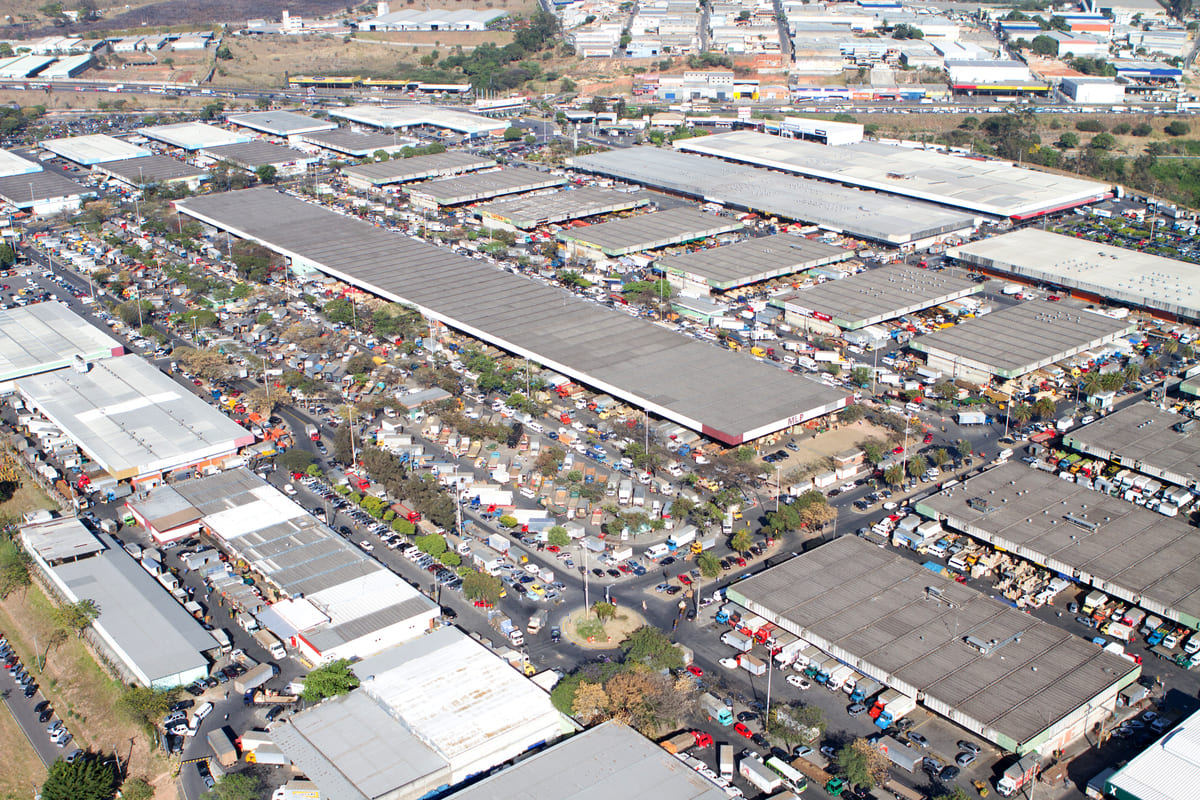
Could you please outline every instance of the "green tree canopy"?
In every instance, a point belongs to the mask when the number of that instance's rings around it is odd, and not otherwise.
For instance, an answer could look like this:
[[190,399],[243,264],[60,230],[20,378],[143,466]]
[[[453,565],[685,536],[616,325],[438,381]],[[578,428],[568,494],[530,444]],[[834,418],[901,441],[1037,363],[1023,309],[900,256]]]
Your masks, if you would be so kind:
[[277,175],[277,168],[269,164],[265,164],[258,166],[255,170],[255,174],[259,181],[265,184],[272,184],[276,181]]
[[485,602],[494,606],[499,600],[503,585],[499,578],[474,570],[467,570],[463,575],[463,581],[462,590],[464,595],[468,600]]
[[647,625],[638,628],[632,632],[620,644],[627,662],[644,664],[655,670],[668,669],[680,670],[684,667],[682,655],[664,632],[655,627]]
[[334,697],[346,694],[359,685],[359,680],[350,670],[350,662],[344,658],[311,670],[304,679],[303,698],[305,702],[314,703],[329,697]]
[[179,689],[153,689],[139,685],[132,685],[124,689],[117,701],[117,707],[134,722],[140,725],[152,728],[167,714],[179,695]]
[[117,786],[117,777],[115,768],[111,760],[102,761],[96,757],[84,757],[69,763],[60,759],[53,762],[50,767],[48,776],[42,787],[41,796],[42,800],[108,800],[114,796]]
[[889,761],[887,757],[864,739],[855,739],[837,751],[836,761],[849,783],[855,786],[869,789],[886,780]]
[[549,528],[547,532],[547,544],[562,548],[571,545],[571,540],[566,528],[560,525],[554,525]]
[[263,796],[263,788],[259,778],[245,773],[228,773],[216,781],[214,788],[205,793],[204,798],[212,798],[212,800],[260,800]]

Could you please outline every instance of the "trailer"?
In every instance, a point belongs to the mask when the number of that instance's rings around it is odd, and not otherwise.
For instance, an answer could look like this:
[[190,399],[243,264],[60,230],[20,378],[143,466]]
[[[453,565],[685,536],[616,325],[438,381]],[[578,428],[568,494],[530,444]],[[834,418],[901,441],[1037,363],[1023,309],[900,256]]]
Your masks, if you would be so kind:
[[915,749],[902,743],[890,736],[884,736],[876,744],[877,749],[889,759],[893,764],[909,773],[914,773],[919,769],[924,757]]
[[679,733],[661,742],[660,746],[669,753],[678,754],[692,747],[703,748],[711,746],[713,742],[712,735],[702,731],[693,730]]
[[789,765],[805,776],[808,780],[825,789],[827,793],[834,797],[840,796],[845,790],[846,786],[843,779],[833,776],[812,762],[804,758],[796,758]]
[[744,653],[752,649],[753,645],[753,641],[750,637],[736,631],[728,631],[721,636],[722,642]]
[[915,709],[916,705],[915,699],[902,694],[900,696],[888,702],[875,720],[875,725],[881,729],[885,729]]
[[237,749],[232,739],[224,727],[210,731],[207,735],[208,742],[213,751],[217,761],[222,767],[229,767],[237,763],[239,757]]
[[751,674],[751,675],[760,676],[766,673],[767,669],[767,665],[763,661],[748,653],[740,653],[737,658],[739,666]]
[[249,691],[260,687],[279,673],[279,669],[274,663],[263,663],[251,669],[233,680],[235,690],[243,694]]
[[767,767],[760,759],[744,757],[739,762],[738,773],[750,783],[765,794],[770,794],[782,787],[782,778],[775,772]]
[[983,425],[987,423],[987,416],[985,413],[976,411],[966,411],[957,413],[957,423],[960,425]]
[[734,773],[734,766],[733,749],[731,745],[727,743],[722,743],[717,746],[717,758],[718,774],[727,780],[732,780]]

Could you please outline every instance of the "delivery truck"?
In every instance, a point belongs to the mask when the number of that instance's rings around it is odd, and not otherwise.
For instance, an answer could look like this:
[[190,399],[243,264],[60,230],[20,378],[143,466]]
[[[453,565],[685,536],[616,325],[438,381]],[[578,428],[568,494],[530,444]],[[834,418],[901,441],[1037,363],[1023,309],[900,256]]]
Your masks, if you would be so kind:
[[732,780],[734,773],[733,747],[727,743],[722,743],[717,746],[717,758],[718,774],[722,777],[728,780]]
[[1023,787],[1031,782],[1036,778],[1040,765],[1040,757],[1035,753],[1029,753],[1007,768],[996,783],[997,791],[1003,796],[1013,796]]
[[877,749],[886,756],[894,765],[907,772],[914,773],[920,768],[923,757],[920,752],[890,736],[884,736],[876,744]]
[[714,695],[706,693],[700,699],[700,706],[702,711],[712,720],[723,726],[731,726],[734,722],[734,717],[731,708]]
[[721,636],[722,642],[744,653],[752,649],[753,645],[753,639],[736,631],[728,631]]
[[237,763],[239,757],[237,749],[226,728],[222,727],[209,732],[207,736],[208,743],[212,749],[218,763],[223,767],[229,767]]
[[840,796],[846,788],[843,779],[831,775],[816,764],[804,757],[793,759],[789,766],[802,774],[811,782],[825,789],[827,793],[834,797]]
[[274,658],[278,660],[286,658],[286,651],[283,644],[279,638],[269,631],[261,628],[253,633],[253,638]]
[[548,617],[548,612],[545,608],[536,612],[530,617],[527,628],[527,632],[531,635],[536,635],[546,624]]
[[679,733],[661,742],[660,746],[668,752],[674,754],[682,752],[690,748],[695,747],[703,749],[712,745],[713,739],[711,735],[702,731],[693,730]]
[[765,794],[771,794],[782,786],[782,778],[774,771],[770,769],[760,759],[748,757],[742,757],[739,763],[739,774],[751,784]]
[[916,701],[912,698],[902,695],[888,702],[875,720],[876,726],[881,729],[885,729],[916,709]]

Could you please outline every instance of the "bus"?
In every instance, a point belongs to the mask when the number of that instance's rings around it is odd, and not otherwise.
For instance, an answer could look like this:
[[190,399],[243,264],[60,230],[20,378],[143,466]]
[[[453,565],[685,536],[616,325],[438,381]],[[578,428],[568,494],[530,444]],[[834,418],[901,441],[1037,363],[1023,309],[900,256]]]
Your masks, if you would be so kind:
[[797,770],[777,757],[772,757],[765,762],[767,767],[771,769],[780,776],[789,790],[798,793],[804,792],[807,787],[807,778]]

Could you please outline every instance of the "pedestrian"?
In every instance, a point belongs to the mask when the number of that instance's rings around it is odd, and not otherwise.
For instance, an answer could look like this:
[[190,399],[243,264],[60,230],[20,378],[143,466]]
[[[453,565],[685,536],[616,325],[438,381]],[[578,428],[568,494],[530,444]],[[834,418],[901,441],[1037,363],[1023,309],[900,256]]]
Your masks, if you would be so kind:
[[229,717],[228,713],[224,715],[224,720],[227,721],[228,721]]

